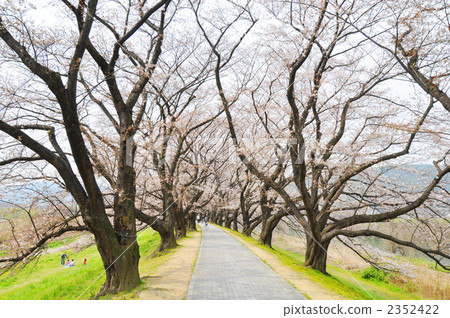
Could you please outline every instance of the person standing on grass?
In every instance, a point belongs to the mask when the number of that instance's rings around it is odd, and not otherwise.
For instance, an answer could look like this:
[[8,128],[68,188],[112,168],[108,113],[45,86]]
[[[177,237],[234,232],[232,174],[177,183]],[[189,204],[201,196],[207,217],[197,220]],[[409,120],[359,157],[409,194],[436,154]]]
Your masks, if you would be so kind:
[[83,265],[86,266],[87,262],[87,259],[84,259]]
[[68,259],[67,255],[65,254],[67,253],[63,253],[61,256],[61,265],[63,265],[64,267],[65,263],[65,259],[67,258]]

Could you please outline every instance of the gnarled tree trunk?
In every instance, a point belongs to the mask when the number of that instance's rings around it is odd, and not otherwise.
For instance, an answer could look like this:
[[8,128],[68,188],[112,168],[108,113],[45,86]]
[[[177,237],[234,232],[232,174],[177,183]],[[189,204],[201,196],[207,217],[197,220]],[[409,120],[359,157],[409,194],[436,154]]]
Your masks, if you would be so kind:
[[138,266],[140,257],[138,244],[136,242],[129,247],[125,246],[116,250],[112,251],[108,249],[103,249],[98,245],[99,251],[102,257],[104,267],[106,271],[106,280],[102,287],[98,296],[108,293],[116,293],[122,291],[129,290],[139,285],[140,279]]
[[305,261],[304,266],[310,267],[319,271],[327,275],[326,269],[327,259],[327,253],[329,245],[329,242],[323,243],[318,243],[311,239],[312,238],[307,237],[307,247],[305,257]]
[[155,250],[154,255],[162,252],[169,249],[174,248],[178,245],[176,241],[176,240],[173,227],[169,226],[168,226],[163,230],[159,232],[158,232],[160,236],[161,240],[161,242],[157,249]]
[[172,219],[168,217],[165,222],[156,218],[157,217],[147,215],[141,211],[136,210],[135,215],[136,213],[136,218],[140,221],[150,225],[153,229],[159,233],[161,241],[159,247],[154,251],[154,255],[162,252],[167,249],[174,248],[177,246]]
[[177,239],[186,237],[187,235],[187,228],[186,219],[179,210],[178,208],[175,208],[173,212],[173,213],[175,220],[175,227],[176,237]]
[[280,221],[281,219],[285,214],[281,215],[278,215],[278,214],[271,217],[264,222],[262,228],[258,241],[260,244],[265,245],[271,248],[272,248],[272,235],[274,230]]
[[246,236],[251,236],[251,235],[256,227],[260,224],[262,220],[261,216],[260,216],[255,219],[251,220],[251,221],[244,229],[243,227],[243,232],[242,234]]

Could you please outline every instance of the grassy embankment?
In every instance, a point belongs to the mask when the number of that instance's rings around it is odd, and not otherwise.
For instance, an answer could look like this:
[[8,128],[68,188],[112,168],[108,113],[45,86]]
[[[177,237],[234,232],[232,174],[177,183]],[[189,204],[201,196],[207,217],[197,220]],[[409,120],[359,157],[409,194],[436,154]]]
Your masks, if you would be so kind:
[[346,270],[340,267],[329,265],[327,266],[328,276],[316,270],[302,266],[304,259],[302,255],[276,247],[273,249],[259,245],[255,239],[230,230],[226,229],[239,237],[248,243],[266,250],[277,256],[283,263],[302,275],[308,277],[319,285],[340,295],[348,299],[421,299],[422,297],[417,293],[409,291],[409,286],[402,286],[394,283],[395,279],[391,279],[383,274],[372,269],[353,271]]
[[[71,250],[65,251],[70,258],[75,260],[76,266],[72,268],[66,268],[60,265],[60,257],[62,253],[61,251],[41,255],[38,262],[33,262],[29,264],[23,269],[5,273],[4,275],[0,276],[0,299],[88,299],[93,297],[99,290],[105,279],[104,270],[100,256],[95,246],[91,246],[77,253]],[[142,276],[152,272],[169,258],[165,255],[161,257],[151,258],[152,253],[159,244],[160,240],[159,235],[155,232],[151,230],[144,230],[138,238],[138,243],[140,247],[141,260],[140,261],[140,272]],[[52,247],[65,245],[74,239],[67,238],[60,241],[55,241],[49,244]],[[86,257],[87,261],[87,266],[81,265]],[[130,293],[129,298],[133,298]]]

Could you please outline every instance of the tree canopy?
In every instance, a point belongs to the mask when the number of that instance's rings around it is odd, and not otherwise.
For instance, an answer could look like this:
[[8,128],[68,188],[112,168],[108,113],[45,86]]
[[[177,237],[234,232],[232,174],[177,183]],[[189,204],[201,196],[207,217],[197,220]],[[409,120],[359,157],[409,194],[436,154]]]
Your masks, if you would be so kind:
[[[31,212],[30,204],[41,207],[42,213],[29,214],[31,236],[23,246],[15,246],[13,255],[1,258],[0,262],[10,265],[38,253],[50,239],[71,231],[88,231],[93,234],[107,274],[101,294],[133,288],[139,283],[139,247],[136,241],[139,227],[150,226],[162,236],[158,252],[175,246],[188,230],[195,230],[195,221],[199,214],[249,235],[257,231],[260,243],[271,246],[273,231],[284,217],[294,217],[307,237],[306,265],[326,273],[327,249],[334,238],[348,242],[357,237],[374,236],[417,249],[448,270],[449,248],[448,183],[450,145],[448,132],[449,46],[448,5],[439,1],[280,1],[140,0],[130,1],[60,0],[39,3],[8,1],[0,6],[0,111],[0,181],[7,201]],[[398,219],[413,233],[407,238],[383,231],[378,225]],[[27,198],[15,199],[7,193],[18,186],[34,193]],[[38,18],[45,10],[51,14],[45,21]]]

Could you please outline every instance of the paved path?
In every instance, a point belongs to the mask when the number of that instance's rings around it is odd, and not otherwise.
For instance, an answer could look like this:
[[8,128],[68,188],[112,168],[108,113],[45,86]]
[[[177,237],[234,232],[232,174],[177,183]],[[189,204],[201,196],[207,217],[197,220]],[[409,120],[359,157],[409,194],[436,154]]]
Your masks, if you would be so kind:
[[282,300],[305,299],[305,297],[261,260],[246,247],[231,236],[217,227],[209,225],[207,230],[203,231],[202,243],[186,299],[195,299],[210,300],[214,299],[237,300],[262,300],[273,299]]

